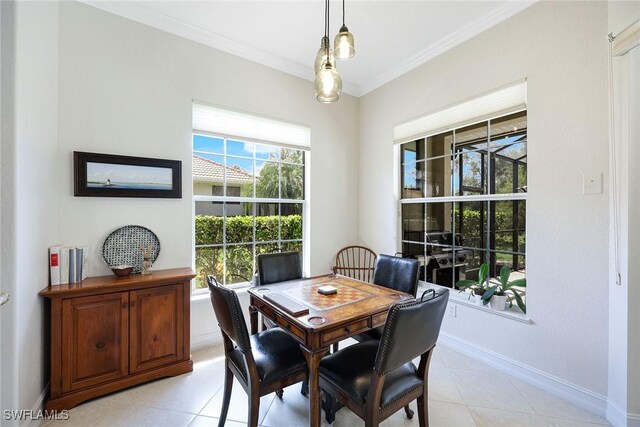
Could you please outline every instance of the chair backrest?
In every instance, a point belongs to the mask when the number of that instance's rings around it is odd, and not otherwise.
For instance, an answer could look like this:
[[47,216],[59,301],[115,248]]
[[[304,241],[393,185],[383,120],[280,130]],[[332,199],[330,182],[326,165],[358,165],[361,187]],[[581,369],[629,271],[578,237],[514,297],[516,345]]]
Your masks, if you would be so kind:
[[373,278],[377,254],[370,249],[362,246],[349,246],[342,249],[337,253],[334,267],[333,268],[334,273],[349,277],[366,282],[371,282]]
[[425,353],[436,345],[449,296],[449,289],[444,289],[430,299],[395,303],[389,310],[376,358],[375,369],[378,374],[383,375]]
[[220,285],[214,277],[210,275],[206,277],[210,292],[210,296],[214,311],[221,329],[235,344],[244,354],[251,350],[249,335],[244,316],[236,293],[230,289]]
[[383,286],[411,294],[415,297],[417,292],[419,268],[419,260],[410,258],[401,258],[393,256],[381,254],[378,258],[375,267],[375,271],[373,279],[373,283],[378,285]]
[[300,254],[299,252],[284,252],[280,253],[262,254],[257,256],[258,278],[260,285],[263,285],[302,278],[302,268]]

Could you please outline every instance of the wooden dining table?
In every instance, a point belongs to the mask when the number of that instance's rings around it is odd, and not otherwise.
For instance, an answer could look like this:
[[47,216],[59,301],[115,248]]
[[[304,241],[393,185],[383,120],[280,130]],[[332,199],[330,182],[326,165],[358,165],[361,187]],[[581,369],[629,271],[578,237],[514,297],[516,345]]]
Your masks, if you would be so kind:
[[[309,369],[309,401],[310,427],[320,427],[321,411],[321,402],[319,382],[319,367],[321,358],[328,352],[331,345],[384,324],[389,307],[397,301],[414,297],[402,292],[338,275],[326,275],[249,288],[250,302],[249,308],[252,334],[258,333],[258,313],[272,320],[299,342],[307,361]],[[317,289],[324,286],[334,286],[338,292],[331,295],[320,294]]]

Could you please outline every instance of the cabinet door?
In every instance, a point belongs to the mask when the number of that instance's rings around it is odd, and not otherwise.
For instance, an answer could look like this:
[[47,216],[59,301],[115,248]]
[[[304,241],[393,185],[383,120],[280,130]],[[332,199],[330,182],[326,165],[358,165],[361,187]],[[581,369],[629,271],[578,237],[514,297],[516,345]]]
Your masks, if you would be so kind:
[[123,377],[128,374],[128,349],[129,303],[128,292],[82,297],[62,300],[62,389],[63,393],[88,387]]
[[183,348],[184,320],[184,287],[180,284],[176,284],[134,291],[130,291],[130,373],[138,372],[179,361],[184,359],[184,354],[190,350]]

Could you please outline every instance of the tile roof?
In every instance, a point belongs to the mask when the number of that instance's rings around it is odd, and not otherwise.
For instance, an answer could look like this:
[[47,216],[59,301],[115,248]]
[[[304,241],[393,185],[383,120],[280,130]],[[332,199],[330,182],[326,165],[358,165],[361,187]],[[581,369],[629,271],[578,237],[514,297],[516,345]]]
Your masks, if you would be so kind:
[[[223,183],[223,173],[225,168],[223,164],[195,155],[193,155],[193,180],[196,182],[208,182]],[[237,166],[230,167],[226,167],[227,175],[227,182],[238,183],[249,183],[253,181],[253,176],[249,173]]]

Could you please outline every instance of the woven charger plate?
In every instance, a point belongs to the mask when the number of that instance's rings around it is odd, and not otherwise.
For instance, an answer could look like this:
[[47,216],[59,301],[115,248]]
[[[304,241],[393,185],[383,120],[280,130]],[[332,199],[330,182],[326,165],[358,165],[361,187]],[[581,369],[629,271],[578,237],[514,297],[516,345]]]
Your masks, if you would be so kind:
[[151,245],[151,263],[155,262],[160,252],[160,243],[158,237],[150,230],[144,227],[136,225],[128,225],[115,230],[105,239],[102,248],[102,255],[105,261],[110,267],[122,265],[130,265],[134,267],[133,273],[139,273],[142,269],[143,257],[141,247],[147,248]]

